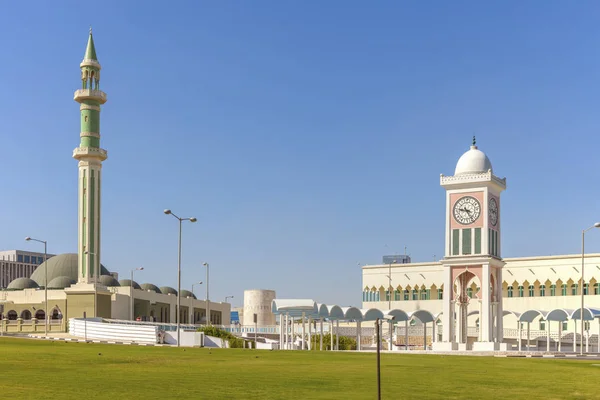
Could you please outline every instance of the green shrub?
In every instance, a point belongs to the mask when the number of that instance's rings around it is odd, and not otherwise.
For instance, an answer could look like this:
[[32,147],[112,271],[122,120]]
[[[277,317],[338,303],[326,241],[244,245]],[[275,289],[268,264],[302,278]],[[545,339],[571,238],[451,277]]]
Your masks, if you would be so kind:
[[[356,340],[353,338],[345,336],[339,336],[339,350],[356,350],[357,346]],[[331,335],[332,334],[328,333],[323,336],[323,342],[324,350],[331,350]],[[320,339],[320,335],[316,334],[311,337],[311,343],[312,341],[311,349],[315,350],[319,350]],[[336,345],[336,341],[337,335],[334,335],[333,338],[334,346]]]
[[[244,348],[245,340],[241,338],[239,338],[232,334],[226,331],[213,326],[203,326],[205,327],[200,327],[196,330],[205,334],[205,335],[219,338],[228,341],[230,348]],[[252,343],[252,348],[256,347],[254,342],[250,342]]]

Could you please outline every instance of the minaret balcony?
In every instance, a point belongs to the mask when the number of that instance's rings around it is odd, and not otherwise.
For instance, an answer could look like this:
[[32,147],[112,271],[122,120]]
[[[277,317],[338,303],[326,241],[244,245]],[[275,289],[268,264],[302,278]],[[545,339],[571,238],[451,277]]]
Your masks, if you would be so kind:
[[78,159],[98,159],[102,161],[107,158],[107,151],[103,149],[94,147],[79,147],[74,149],[73,154],[73,158]]
[[99,90],[89,89],[80,89],[75,91],[74,96],[74,101],[81,102],[87,100],[91,100],[99,102],[100,104],[104,104],[107,100],[106,93]]

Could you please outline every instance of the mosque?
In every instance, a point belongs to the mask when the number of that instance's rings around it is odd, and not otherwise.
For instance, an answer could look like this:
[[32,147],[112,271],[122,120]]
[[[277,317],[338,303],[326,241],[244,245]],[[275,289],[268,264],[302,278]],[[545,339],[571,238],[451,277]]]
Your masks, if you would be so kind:
[[[433,349],[446,350],[467,349],[492,351],[505,349],[506,339],[515,338],[521,329],[541,331],[542,335],[551,338],[581,336],[579,314],[583,303],[587,310],[584,335],[597,344],[600,330],[600,254],[580,254],[507,258],[502,258],[501,223],[501,194],[506,188],[506,179],[495,175],[489,158],[477,146],[474,137],[472,145],[458,160],[453,177],[441,175],[440,184],[446,191],[445,210],[445,257],[436,262],[406,263],[404,257],[390,258],[383,264],[362,266],[362,309],[401,310],[407,312],[426,311],[436,323],[438,334],[432,335]],[[588,232],[600,226],[592,220]]]
[[[79,175],[78,184],[78,240],[77,253],[56,255],[37,266],[30,277],[22,276],[10,281],[4,290],[0,291],[0,312],[3,332],[29,332],[44,331],[47,317],[49,331],[66,331],[68,318],[95,317],[118,320],[136,320],[175,323],[177,319],[177,300],[179,295],[180,299],[179,322],[187,324],[206,323],[208,314],[212,324],[230,324],[230,304],[197,299],[193,292],[184,289],[178,294],[174,288],[146,283],[140,285],[133,280],[135,271],[142,276],[140,268],[130,270],[131,279],[117,280],[118,274],[109,272],[101,263],[101,204],[102,162],[107,159],[107,151],[100,147],[100,108],[107,100],[106,94],[100,90],[100,76],[101,66],[98,60],[91,30],[81,67],[81,88],[75,91],[74,100],[80,104],[81,129],[79,146],[73,150],[73,156],[78,162]],[[7,269],[24,274],[28,265],[8,264]]]

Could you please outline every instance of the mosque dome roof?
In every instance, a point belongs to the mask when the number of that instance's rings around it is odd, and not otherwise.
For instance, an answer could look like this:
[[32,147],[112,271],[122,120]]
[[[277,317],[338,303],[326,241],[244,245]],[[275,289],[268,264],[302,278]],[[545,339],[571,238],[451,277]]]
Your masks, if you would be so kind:
[[129,279],[123,279],[119,281],[120,286],[122,287],[126,287],[133,286],[134,289],[141,289],[140,285],[137,282],[133,281],[133,285],[132,286],[132,281]]
[[177,291],[174,288],[166,286],[161,286],[160,289],[161,293],[166,294],[168,294],[177,295]]
[[190,297],[196,299],[196,297],[192,292],[188,290],[182,289],[180,293],[181,297]]
[[463,154],[458,161],[456,166],[454,175],[474,174],[486,172],[489,170],[493,171],[491,162],[485,153],[478,149],[475,143],[475,138],[473,144],[468,151]]
[[141,284],[140,287],[142,290],[149,291],[153,291],[157,293],[162,293],[160,289],[156,286],[154,284],[148,283],[143,283],[145,284]]
[[39,285],[33,280],[29,278],[26,278],[23,277],[15,279],[8,284],[7,289],[18,290],[33,288],[39,288]]
[[109,287],[121,286],[118,280],[116,279],[111,275],[101,275],[99,279],[99,282],[103,285]]
[[48,289],[63,289],[69,287],[76,282],[76,281],[67,276],[59,276],[49,281],[48,285]]
[[[74,253],[65,253],[50,258],[45,262],[39,265],[31,275],[31,279],[35,281],[38,285],[42,287],[46,285],[45,276],[45,269],[47,263],[47,270],[48,282],[49,282],[58,277],[67,277],[74,281],[78,281],[78,255]],[[109,275],[109,271],[105,267],[101,265],[101,275]]]

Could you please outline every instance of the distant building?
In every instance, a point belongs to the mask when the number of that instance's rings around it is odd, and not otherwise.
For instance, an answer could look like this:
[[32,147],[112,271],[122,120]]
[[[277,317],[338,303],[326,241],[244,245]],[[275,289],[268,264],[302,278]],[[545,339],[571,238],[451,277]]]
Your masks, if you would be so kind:
[[410,256],[406,255],[384,255],[382,259],[382,264],[406,264],[411,263],[411,259]]
[[[10,282],[18,278],[29,278],[34,271],[44,260],[44,253],[40,253],[28,251],[16,250],[7,250],[5,251],[0,251],[0,288],[6,288]],[[46,257],[50,258],[55,255],[49,253]]]

